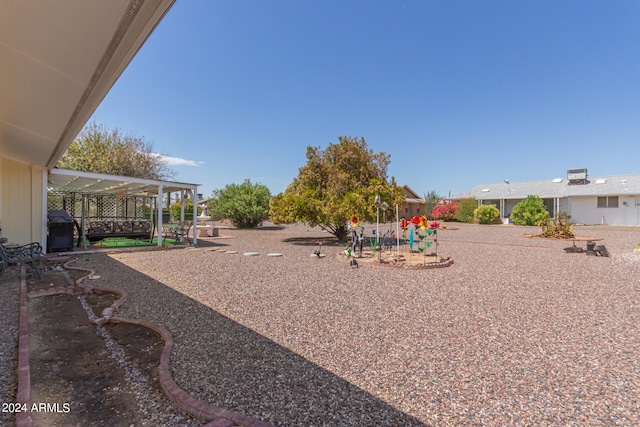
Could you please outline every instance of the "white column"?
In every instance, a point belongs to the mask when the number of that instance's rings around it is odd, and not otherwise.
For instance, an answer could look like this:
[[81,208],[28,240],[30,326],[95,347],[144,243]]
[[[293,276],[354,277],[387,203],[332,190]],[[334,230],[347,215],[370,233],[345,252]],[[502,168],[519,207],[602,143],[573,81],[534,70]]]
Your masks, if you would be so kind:
[[194,188],[192,192],[193,214],[193,245],[197,247],[197,192],[197,188],[198,187]]
[[157,246],[160,247],[162,246],[162,213],[163,209],[162,207],[164,203],[163,198],[163,188],[162,184],[158,185],[157,207],[156,220],[158,231],[158,241]]
[[48,170],[44,169],[42,172],[42,211],[41,234],[41,244],[43,248],[43,252],[47,254],[47,233],[48,211]]

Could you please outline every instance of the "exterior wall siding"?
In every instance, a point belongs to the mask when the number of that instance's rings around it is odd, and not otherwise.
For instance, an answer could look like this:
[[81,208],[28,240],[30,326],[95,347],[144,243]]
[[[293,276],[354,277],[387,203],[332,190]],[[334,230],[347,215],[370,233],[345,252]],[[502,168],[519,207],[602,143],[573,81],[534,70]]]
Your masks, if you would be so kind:
[[628,196],[618,196],[618,208],[597,208],[597,197],[593,196],[587,197],[572,197],[570,205],[571,207],[570,213],[572,223],[581,224],[596,224],[619,225],[640,225],[640,195],[632,195]]
[[2,236],[7,238],[10,243],[23,244],[35,241],[42,243],[43,211],[43,190],[42,186],[44,170],[0,156],[0,225],[2,229]]

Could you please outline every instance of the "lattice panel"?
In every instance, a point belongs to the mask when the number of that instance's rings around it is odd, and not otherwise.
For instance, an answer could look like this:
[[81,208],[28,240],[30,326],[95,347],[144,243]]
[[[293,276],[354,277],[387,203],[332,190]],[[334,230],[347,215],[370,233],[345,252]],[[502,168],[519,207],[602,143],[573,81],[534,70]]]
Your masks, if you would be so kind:
[[[149,217],[148,208],[151,198],[138,196],[129,196],[125,197],[112,195],[100,195],[96,196],[86,196],[85,219],[109,220],[148,219]],[[76,194],[48,194],[47,210],[64,210],[68,212],[70,216],[80,221],[82,214],[82,195]]]

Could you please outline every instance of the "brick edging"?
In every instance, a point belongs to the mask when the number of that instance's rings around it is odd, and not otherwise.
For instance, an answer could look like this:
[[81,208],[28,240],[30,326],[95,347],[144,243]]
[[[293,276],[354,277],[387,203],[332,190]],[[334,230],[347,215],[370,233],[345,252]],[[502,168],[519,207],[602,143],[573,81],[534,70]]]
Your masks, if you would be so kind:
[[163,326],[154,324],[150,322],[143,320],[118,317],[111,317],[110,323],[127,323],[145,327],[154,331],[160,335],[164,341],[164,346],[161,354],[158,375],[159,381],[161,388],[170,400],[178,407],[193,416],[200,419],[209,420],[205,426],[214,427],[228,427],[239,425],[246,427],[274,427],[273,424],[258,420],[245,415],[209,404],[190,395],[179,387],[172,377],[170,370],[169,364],[173,342],[172,334]]
[[[18,344],[18,384],[16,398],[16,402],[22,405],[30,406],[30,367],[29,338],[28,315],[26,273],[24,265],[21,269],[21,275],[19,305],[19,321]],[[18,427],[32,427],[32,420],[29,411],[15,413],[15,425]]]
[[117,323],[126,323],[143,326],[152,330],[159,334],[164,341],[164,346],[161,354],[158,375],[160,386],[171,402],[182,410],[199,419],[206,420],[205,427],[230,427],[239,425],[245,427],[276,427],[272,424],[252,418],[236,412],[208,404],[188,394],[177,385],[171,375],[169,364],[173,342],[172,334],[163,326],[154,324],[145,320],[133,319],[115,316],[115,311],[128,299],[128,294],[124,291],[117,289],[91,286],[83,284],[84,279],[95,274],[95,270],[70,266],[78,258],[74,258],[62,266],[67,269],[85,271],[89,273],[76,280],[75,291],[66,288],[58,291],[67,292],[72,291],[77,295],[85,294],[93,290],[98,291],[117,293],[121,296],[109,307],[104,309],[100,318],[93,321],[99,325],[110,322]]

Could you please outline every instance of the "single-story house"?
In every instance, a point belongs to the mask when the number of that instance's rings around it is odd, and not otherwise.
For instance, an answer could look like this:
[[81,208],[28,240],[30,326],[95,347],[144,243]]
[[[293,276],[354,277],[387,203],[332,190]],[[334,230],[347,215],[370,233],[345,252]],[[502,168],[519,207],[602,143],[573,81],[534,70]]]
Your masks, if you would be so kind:
[[[197,185],[139,180],[122,177],[100,176],[56,170],[56,164],[143,44],[173,4],[175,0],[116,0],[93,2],[82,0],[52,1],[21,0],[3,2],[0,6],[0,125],[0,231],[12,243],[39,242],[46,246],[48,192],[53,187],[72,189],[79,192],[94,191],[123,194],[141,190],[158,198],[169,191],[181,191],[192,196],[196,204]],[[163,221],[158,209],[158,225]]]
[[425,215],[424,206],[425,202],[424,198],[422,198],[413,190],[407,185],[402,185],[401,187],[404,198],[404,202],[399,211],[399,217],[409,219],[415,216],[420,216]]
[[507,220],[516,204],[530,195],[536,195],[543,199],[551,217],[556,217],[561,211],[566,211],[574,224],[640,225],[640,174],[589,177],[586,169],[571,169],[565,178],[518,182],[505,181],[500,183],[484,184],[478,185],[468,192],[451,199],[476,199],[479,204],[492,204],[500,209],[501,217]]

